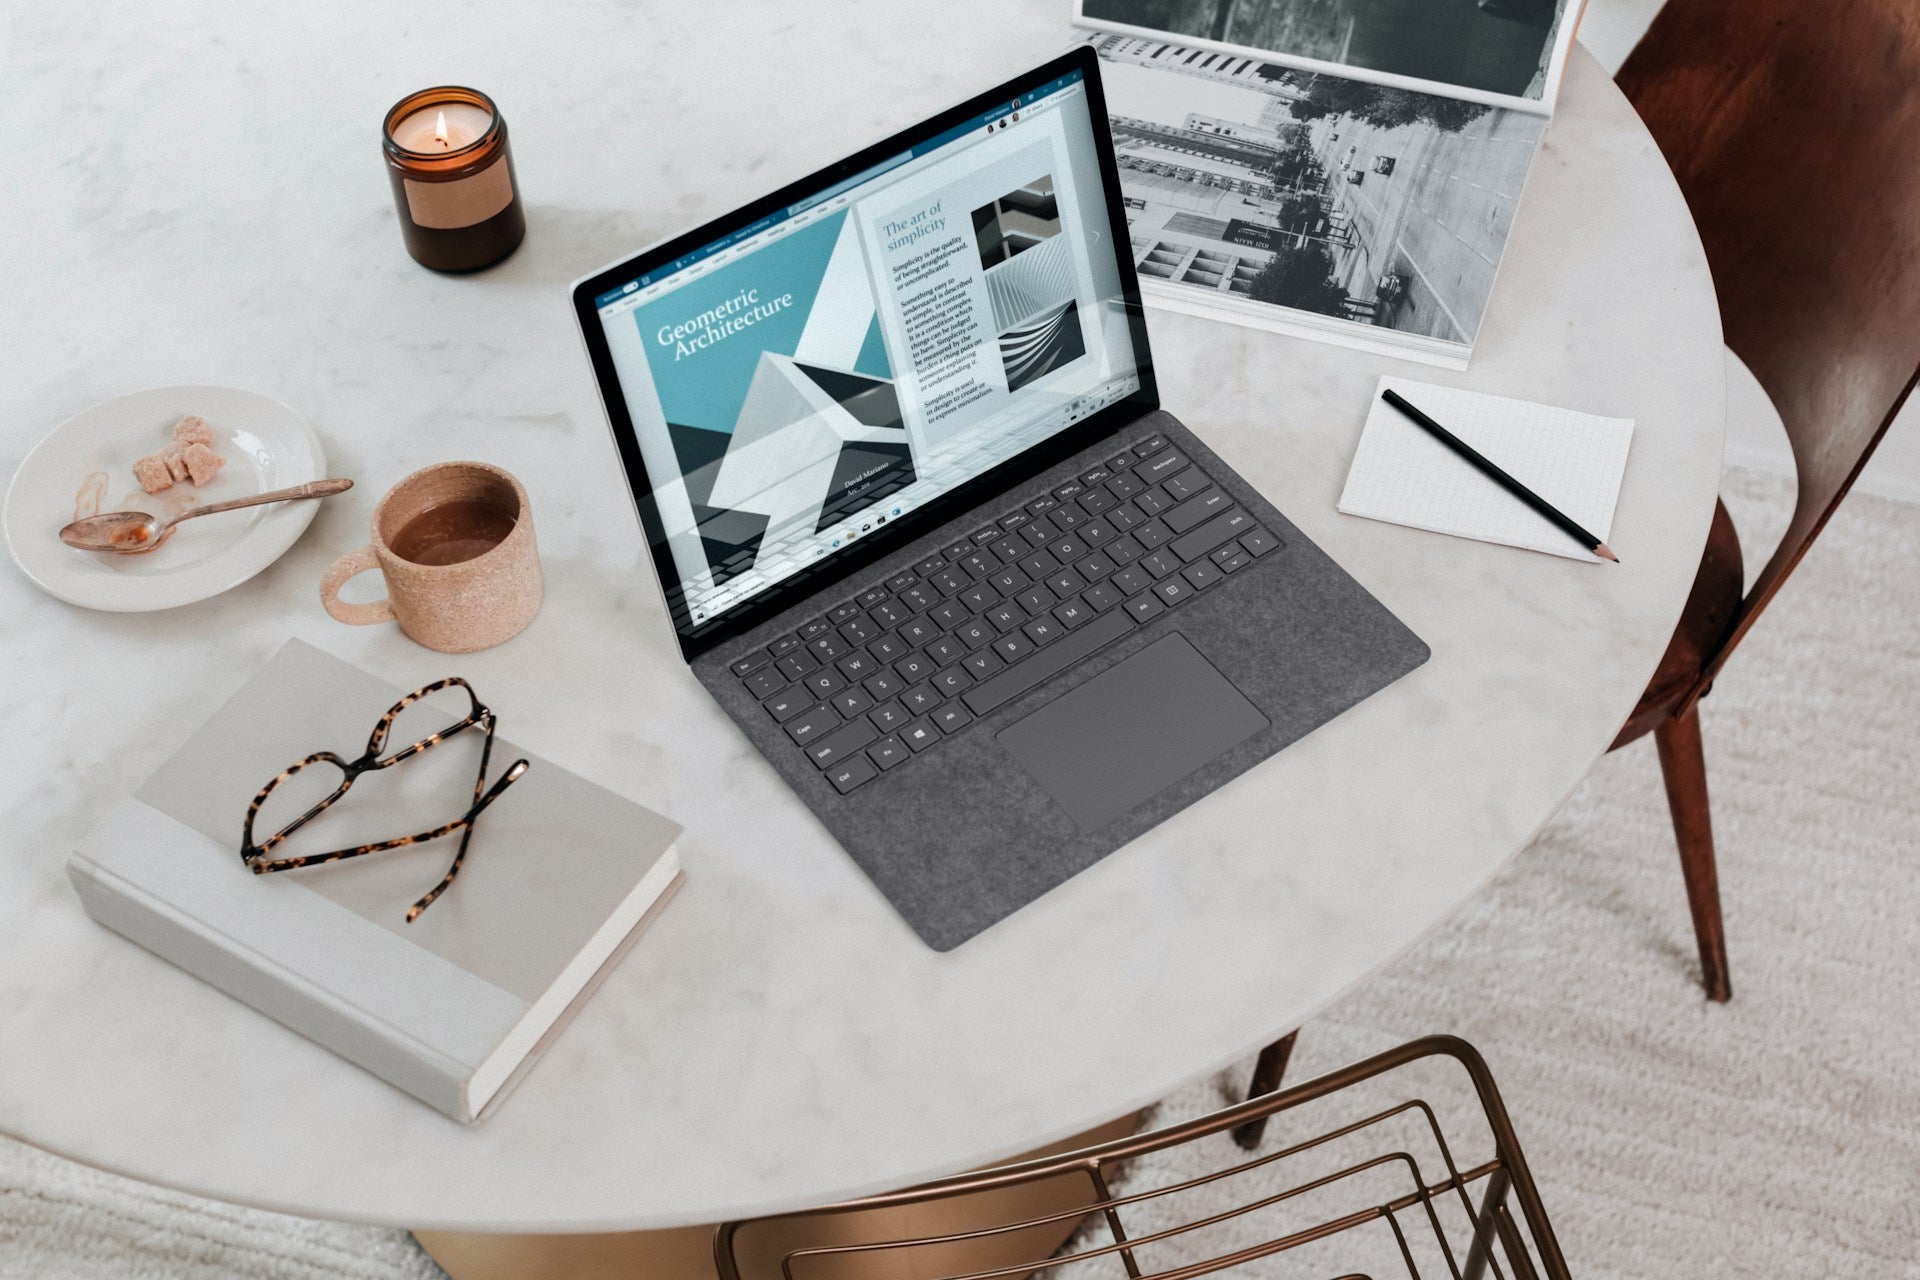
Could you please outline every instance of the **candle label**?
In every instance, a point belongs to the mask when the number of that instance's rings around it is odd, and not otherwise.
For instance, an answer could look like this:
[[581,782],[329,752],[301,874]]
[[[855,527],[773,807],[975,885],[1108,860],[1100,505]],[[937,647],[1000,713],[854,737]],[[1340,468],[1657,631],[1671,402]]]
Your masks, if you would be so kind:
[[409,214],[416,226],[438,229],[452,229],[470,226],[486,220],[506,208],[514,196],[510,169],[504,159],[471,176],[449,182],[429,182],[403,178]]

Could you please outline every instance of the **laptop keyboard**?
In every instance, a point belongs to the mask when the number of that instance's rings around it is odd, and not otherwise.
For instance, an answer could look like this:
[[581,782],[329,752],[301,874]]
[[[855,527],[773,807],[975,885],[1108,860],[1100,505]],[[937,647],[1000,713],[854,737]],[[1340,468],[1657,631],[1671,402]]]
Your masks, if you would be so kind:
[[1282,544],[1163,435],[1155,435],[1046,495],[1010,510],[908,570],[855,592],[840,605],[729,666],[800,751],[844,795],[961,733],[973,722],[1126,636],[1137,627],[1199,595]]

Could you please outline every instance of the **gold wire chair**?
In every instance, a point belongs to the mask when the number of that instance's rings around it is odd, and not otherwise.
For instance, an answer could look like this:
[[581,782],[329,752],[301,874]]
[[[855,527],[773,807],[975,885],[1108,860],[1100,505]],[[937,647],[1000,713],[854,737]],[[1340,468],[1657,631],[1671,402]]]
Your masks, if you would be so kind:
[[[1262,1273],[1341,1278],[1378,1276],[1567,1280],[1567,1268],[1498,1090],[1481,1056],[1462,1039],[1437,1035],[1412,1042],[1330,1074],[1156,1131],[816,1210],[722,1225],[714,1236],[715,1262],[723,1280],[1009,1280],[1047,1271],[1051,1280],[1101,1275],[1130,1280],[1187,1280],[1271,1258]],[[1270,1152],[1246,1157],[1230,1140],[1235,1128],[1269,1118],[1298,1137]],[[1482,1155],[1468,1163],[1443,1118],[1479,1120]],[[1170,1180],[1148,1187],[1138,1161],[1151,1154]],[[1454,1096],[1406,1087],[1413,1076]],[[1469,1100],[1449,1062],[1463,1069],[1473,1095]]]

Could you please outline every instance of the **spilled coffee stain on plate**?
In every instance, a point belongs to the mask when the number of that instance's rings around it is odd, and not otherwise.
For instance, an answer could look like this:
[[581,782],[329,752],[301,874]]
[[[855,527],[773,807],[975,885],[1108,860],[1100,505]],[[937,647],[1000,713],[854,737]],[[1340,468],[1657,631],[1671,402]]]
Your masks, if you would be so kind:
[[74,520],[78,521],[100,514],[109,480],[108,472],[95,470],[86,476],[75,496]]

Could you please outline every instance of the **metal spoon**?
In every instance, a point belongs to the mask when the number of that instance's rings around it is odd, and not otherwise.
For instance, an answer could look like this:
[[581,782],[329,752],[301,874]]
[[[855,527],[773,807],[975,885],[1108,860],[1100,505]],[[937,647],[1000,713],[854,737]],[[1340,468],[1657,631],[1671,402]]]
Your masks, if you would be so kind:
[[175,525],[192,518],[268,503],[331,496],[353,488],[352,479],[336,478],[323,480],[189,509],[165,522],[146,512],[131,511],[101,514],[73,522],[61,529],[58,535],[65,544],[84,550],[136,554],[151,550],[163,540]]

